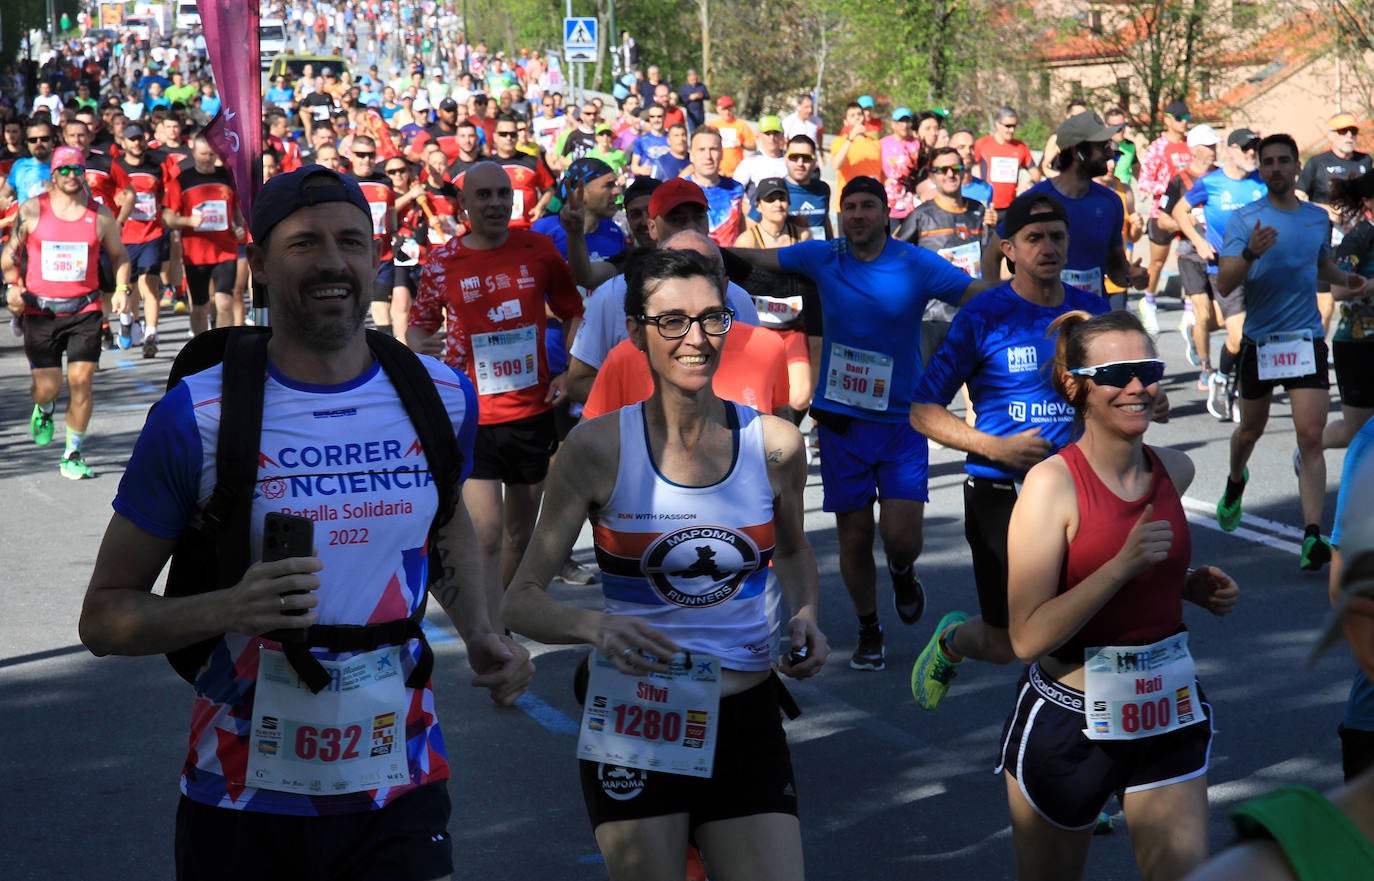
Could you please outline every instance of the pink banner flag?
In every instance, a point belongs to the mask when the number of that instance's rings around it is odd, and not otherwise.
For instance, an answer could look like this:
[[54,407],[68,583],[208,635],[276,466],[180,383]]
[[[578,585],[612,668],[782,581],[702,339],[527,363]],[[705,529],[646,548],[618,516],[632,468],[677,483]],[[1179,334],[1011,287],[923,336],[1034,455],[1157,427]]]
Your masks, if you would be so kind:
[[198,0],[202,28],[217,90],[222,102],[221,109],[206,127],[205,135],[232,175],[245,218],[251,218],[251,204],[261,185],[261,173],[254,174],[254,163],[262,153],[259,21],[260,14],[257,0]]

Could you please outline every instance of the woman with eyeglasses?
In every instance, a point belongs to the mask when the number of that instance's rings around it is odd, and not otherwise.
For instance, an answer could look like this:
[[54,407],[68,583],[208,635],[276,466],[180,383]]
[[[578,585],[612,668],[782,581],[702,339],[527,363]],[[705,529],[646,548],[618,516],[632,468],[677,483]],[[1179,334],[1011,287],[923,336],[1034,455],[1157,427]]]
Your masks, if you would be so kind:
[[[800,880],[804,875],[795,785],[779,712],[791,702],[773,672],[765,591],[769,560],[791,609],[780,670],[798,679],[813,676],[825,662],[830,648],[817,626],[818,583],[815,560],[802,523],[806,466],[802,437],[791,423],[718,398],[711,384],[733,316],[725,304],[725,284],[711,261],[694,251],[660,250],[648,255],[628,277],[625,304],[630,338],[643,352],[655,386],[651,398],[578,426],[563,445],[546,483],[546,500],[531,542],[502,604],[509,628],[550,644],[591,643],[584,724],[578,752],[584,800],[611,879],[683,877],[689,834],[721,877]],[[591,520],[604,597],[600,611],[554,600],[546,591],[578,537],[585,519]]]
[[1012,513],[1008,535],[1008,599],[1010,639],[1017,658],[1030,665],[1019,682],[1017,701],[1004,729],[1000,770],[1005,772],[1019,880],[1082,878],[1098,813],[1112,793],[1120,791],[1140,873],[1146,881],[1180,878],[1206,859],[1208,848],[1207,774],[1212,734],[1212,710],[1198,686],[1181,607],[1186,599],[1221,617],[1234,609],[1240,588],[1216,566],[1190,569],[1191,545],[1181,498],[1194,476],[1194,465],[1184,453],[1143,443],[1165,367],[1136,316],[1118,311],[1092,317],[1070,312],[1050,326],[1058,335],[1051,377],[1056,389],[1083,422],[1083,436],[1028,472]]

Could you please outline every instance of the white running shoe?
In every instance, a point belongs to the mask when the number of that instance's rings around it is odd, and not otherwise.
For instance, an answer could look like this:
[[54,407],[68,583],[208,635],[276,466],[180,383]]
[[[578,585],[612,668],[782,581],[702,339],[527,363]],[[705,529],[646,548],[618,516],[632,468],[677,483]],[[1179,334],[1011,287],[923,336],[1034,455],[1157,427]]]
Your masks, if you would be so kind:
[[1201,360],[1192,333],[1195,323],[1195,315],[1190,311],[1186,311],[1180,319],[1178,329],[1185,343],[1185,355],[1191,366],[1201,366]]
[[1137,308],[1146,331],[1153,336],[1157,336],[1159,332],[1159,326],[1157,313],[1158,309],[1156,303],[1150,301],[1143,296],[1138,302]]

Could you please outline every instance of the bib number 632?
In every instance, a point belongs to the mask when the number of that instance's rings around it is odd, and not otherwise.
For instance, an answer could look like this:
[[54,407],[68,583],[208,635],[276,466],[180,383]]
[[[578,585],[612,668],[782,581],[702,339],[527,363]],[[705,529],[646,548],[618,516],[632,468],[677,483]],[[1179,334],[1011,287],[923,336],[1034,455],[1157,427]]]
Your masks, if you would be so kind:
[[363,735],[362,726],[354,724],[341,729],[332,727],[319,728],[309,725],[298,726],[294,740],[296,758],[306,761],[332,762],[353,759],[359,757],[358,744]]

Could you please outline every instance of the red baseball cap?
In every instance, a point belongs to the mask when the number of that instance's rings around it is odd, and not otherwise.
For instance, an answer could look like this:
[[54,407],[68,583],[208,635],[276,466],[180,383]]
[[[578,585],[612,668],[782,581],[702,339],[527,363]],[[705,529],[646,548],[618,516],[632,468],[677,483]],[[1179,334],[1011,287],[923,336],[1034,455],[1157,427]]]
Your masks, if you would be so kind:
[[718,98],[716,103],[718,107],[725,107],[732,108],[736,105],[731,97],[727,95],[723,95]]
[[705,195],[699,185],[683,178],[674,178],[664,182],[656,188],[650,198],[649,215],[652,219],[662,217],[680,205],[689,204],[700,205],[704,210],[709,208]]

